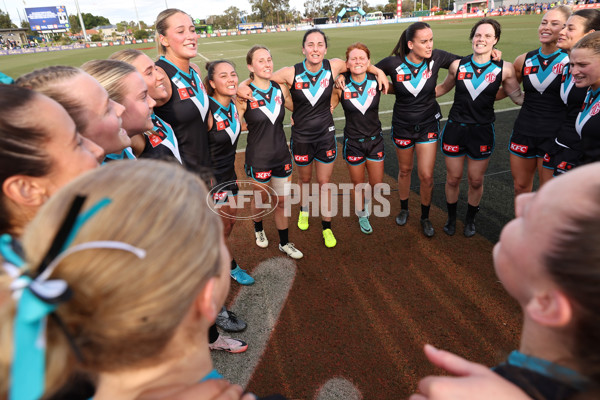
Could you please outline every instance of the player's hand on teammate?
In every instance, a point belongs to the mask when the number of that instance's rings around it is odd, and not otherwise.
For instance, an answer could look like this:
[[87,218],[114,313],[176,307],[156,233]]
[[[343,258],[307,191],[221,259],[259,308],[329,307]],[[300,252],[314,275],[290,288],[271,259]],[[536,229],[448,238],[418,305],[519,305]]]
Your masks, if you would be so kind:
[[430,345],[425,345],[424,351],[431,363],[457,376],[428,376],[420,380],[418,386],[419,392],[410,396],[409,400],[477,400],[481,399],[492,400],[532,400],[526,394],[513,384],[483,365],[472,362],[447,351],[437,349]]
[[346,86],[345,85],[345,77],[343,74],[339,74],[336,79],[335,82],[335,88],[339,89],[344,90]]

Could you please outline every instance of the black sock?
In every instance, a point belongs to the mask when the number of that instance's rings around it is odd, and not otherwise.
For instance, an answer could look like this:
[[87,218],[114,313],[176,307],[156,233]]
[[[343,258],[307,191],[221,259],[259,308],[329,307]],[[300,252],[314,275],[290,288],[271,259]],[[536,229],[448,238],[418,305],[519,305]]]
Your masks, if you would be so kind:
[[426,205],[421,204],[421,220],[428,219],[429,217],[429,213],[430,207],[429,205],[425,206]]
[[255,232],[259,232],[263,230],[263,227],[262,220],[260,221],[254,221],[254,228]]
[[453,203],[448,203],[447,201],[447,207],[448,215],[449,219],[456,220],[457,210],[457,202]]
[[209,329],[209,343],[214,343],[219,337],[219,332],[218,332],[216,324],[213,324]]
[[402,200],[402,198],[400,201],[402,211],[403,210],[408,210],[408,199]]
[[234,270],[238,266],[235,260],[236,259],[232,259],[231,264],[231,270]]
[[288,234],[288,230],[287,228],[285,229],[278,230],[280,241],[280,245],[282,246],[286,245],[289,241]]
[[331,229],[331,221],[326,221],[322,220],[322,228],[323,230],[330,229]]
[[479,206],[473,206],[470,204],[468,204],[468,208],[465,220],[466,223],[474,223],[475,216],[476,214],[479,210]]

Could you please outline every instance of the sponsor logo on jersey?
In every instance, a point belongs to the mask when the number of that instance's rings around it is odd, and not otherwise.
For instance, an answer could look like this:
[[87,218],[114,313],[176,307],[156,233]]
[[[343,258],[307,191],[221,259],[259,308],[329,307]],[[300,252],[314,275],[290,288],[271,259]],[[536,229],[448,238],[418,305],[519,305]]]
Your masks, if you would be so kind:
[[294,155],[294,158],[296,162],[308,162],[309,160],[309,159],[308,155]]
[[327,88],[329,85],[329,79],[322,79],[320,82],[320,87],[323,88]]
[[459,151],[459,147],[460,146],[456,145],[443,144],[443,147],[444,151],[450,152],[453,153],[458,153]]
[[329,158],[333,157],[335,154],[335,150],[327,150],[326,155]]
[[562,74],[562,72],[564,68],[564,64],[555,64],[552,69],[552,70],[554,74],[558,75]]
[[543,161],[546,162],[550,162],[551,158],[549,154],[547,153],[546,152],[543,158]]
[[295,85],[295,89],[300,90],[305,89],[309,89],[310,85],[310,83],[308,82],[296,82]]
[[178,89],[178,93],[179,95],[181,100],[185,100],[190,98],[194,96],[194,93],[192,89],[190,88],[180,88]]
[[284,103],[283,102],[281,96],[280,97],[279,95],[275,97],[275,102],[280,105]]
[[149,134],[148,133],[148,138],[153,148],[157,146],[164,140],[166,136],[162,132],[158,131],[156,131]]
[[259,100],[250,103],[251,109],[255,109],[266,105],[266,102],[263,100]]
[[472,79],[473,77],[473,73],[469,72],[459,72],[458,77],[457,79],[459,80]]
[[539,66],[529,66],[524,68],[523,73],[524,75],[537,74],[537,73],[539,70]]
[[413,142],[410,140],[400,139],[394,138],[395,143],[399,146],[408,146]]
[[525,154],[526,154],[528,150],[528,146],[519,144],[512,142],[511,141],[510,148],[511,150],[518,153]]
[[437,133],[433,132],[430,132],[427,134],[428,138],[429,139],[433,139],[437,138]]
[[377,92],[375,88],[370,88],[368,91],[368,95],[372,97],[375,97]]
[[268,179],[271,177],[272,171],[273,170],[269,170],[269,171],[256,172],[255,174],[255,178],[258,179]]
[[344,99],[348,99],[357,98],[359,97],[359,94],[356,92],[345,91],[344,94]]
[[351,162],[357,162],[363,159],[363,157],[361,156],[347,156],[348,161]]
[[489,73],[485,75],[485,80],[490,83],[493,83],[496,79],[496,74],[490,73]]
[[432,76],[432,72],[429,68],[424,71],[423,71],[422,75],[423,79],[427,80],[428,79]]
[[218,121],[217,124],[217,131],[224,130],[230,126],[229,121],[225,120],[223,121]]
[[593,105],[590,111],[590,115],[594,116],[600,112],[600,103],[597,103]]
[[411,80],[411,74],[397,74],[397,82],[400,82],[407,81]]

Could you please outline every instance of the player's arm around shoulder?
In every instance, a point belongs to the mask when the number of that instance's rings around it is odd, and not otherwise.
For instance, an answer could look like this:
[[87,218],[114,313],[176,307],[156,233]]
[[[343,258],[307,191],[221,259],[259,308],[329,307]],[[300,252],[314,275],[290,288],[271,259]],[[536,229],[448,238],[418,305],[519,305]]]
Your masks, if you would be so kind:
[[514,103],[518,105],[522,105],[524,98],[524,94],[521,90],[520,85],[517,79],[515,69],[512,63],[504,61],[502,77],[502,87],[504,91],[511,99]]
[[437,85],[435,89],[436,97],[439,97],[449,92],[455,85],[455,81],[456,75],[460,61],[457,59],[451,63],[448,69],[448,73],[445,79],[441,84]]
[[290,91],[289,90],[287,86],[288,85],[280,84],[280,86],[284,102],[284,105],[288,110],[293,111],[293,102]]
[[523,80],[522,73],[523,66],[525,62],[526,53],[519,55],[515,60],[513,64],[513,66],[515,73],[516,78],[519,83],[522,83]]
[[287,84],[288,88],[292,86],[294,82],[295,71],[293,66],[288,66],[282,68],[275,72],[273,74],[271,79],[281,85]]

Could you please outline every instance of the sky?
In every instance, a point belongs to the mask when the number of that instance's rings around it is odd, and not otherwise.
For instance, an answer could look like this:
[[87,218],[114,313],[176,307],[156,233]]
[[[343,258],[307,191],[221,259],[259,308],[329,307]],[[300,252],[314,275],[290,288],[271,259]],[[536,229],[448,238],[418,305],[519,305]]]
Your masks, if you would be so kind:
[[[121,21],[137,21],[135,9],[136,7],[140,19],[149,25],[153,24],[158,13],[166,8],[179,8],[196,18],[204,19],[210,15],[220,15],[225,9],[234,6],[251,13],[250,3],[246,0],[124,0],[78,0],[81,13],[87,13],[108,18],[113,25]],[[20,19],[26,19],[24,8],[60,6],[65,6],[69,15],[77,13],[75,0],[0,0],[0,7],[4,11],[8,11],[12,20],[16,25],[20,26]],[[304,0],[290,0],[290,7],[304,13]]]

